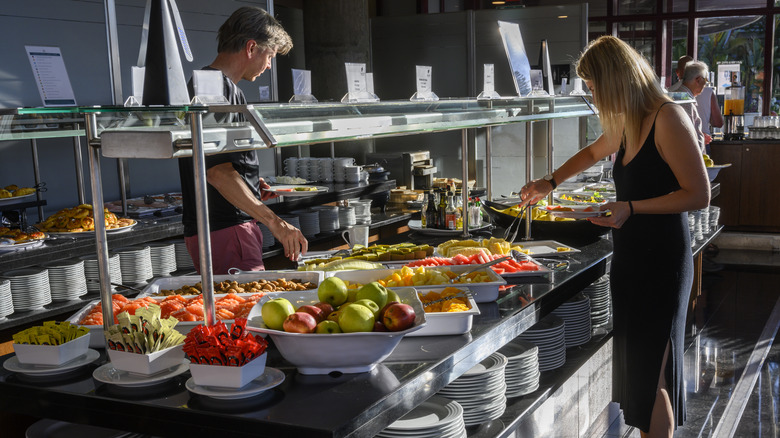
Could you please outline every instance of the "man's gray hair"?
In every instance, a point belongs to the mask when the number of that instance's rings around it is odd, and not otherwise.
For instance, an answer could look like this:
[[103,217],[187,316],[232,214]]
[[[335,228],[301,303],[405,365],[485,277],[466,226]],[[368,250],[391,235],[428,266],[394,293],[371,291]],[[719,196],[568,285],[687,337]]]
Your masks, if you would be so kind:
[[709,73],[708,66],[704,62],[698,61],[692,61],[688,63],[687,62],[684,72],[682,80],[684,82],[688,82],[694,80],[700,76],[708,80]]

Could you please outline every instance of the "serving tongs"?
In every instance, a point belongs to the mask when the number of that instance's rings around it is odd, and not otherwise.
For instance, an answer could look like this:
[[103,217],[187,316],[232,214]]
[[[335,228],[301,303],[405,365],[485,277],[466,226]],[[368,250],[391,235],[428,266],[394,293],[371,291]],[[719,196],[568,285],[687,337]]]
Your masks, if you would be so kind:
[[476,265],[468,269],[454,277],[449,280],[449,283],[452,284],[458,280],[466,275],[471,273],[485,268],[502,262],[508,260],[512,258],[512,256],[504,256],[488,262],[482,264]]
[[519,262],[528,261],[535,262],[541,264],[551,270],[556,271],[562,271],[567,269],[570,265],[570,260],[561,260],[541,258],[536,258],[517,250],[513,249],[510,252],[513,259]]
[[[504,240],[510,242],[514,242],[520,228],[520,221],[523,216],[527,214],[529,207],[528,203],[526,205],[520,208],[520,210],[513,220],[509,227],[505,231],[504,236]],[[514,226],[515,230],[511,231]],[[515,223],[517,225],[515,228]]]
[[446,296],[435,300],[429,301],[421,301],[424,308],[425,307],[447,301],[458,298],[462,298],[467,300],[473,298],[473,295],[470,290],[460,290],[457,294]]

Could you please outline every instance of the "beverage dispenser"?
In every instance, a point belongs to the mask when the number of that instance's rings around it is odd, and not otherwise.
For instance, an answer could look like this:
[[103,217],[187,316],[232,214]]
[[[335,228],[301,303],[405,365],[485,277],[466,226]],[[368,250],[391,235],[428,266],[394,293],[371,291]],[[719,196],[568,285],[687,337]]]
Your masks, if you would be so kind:
[[740,85],[733,85],[725,88],[724,103],[724,140],[740,140],[744,139],[744,109],[745,87]]

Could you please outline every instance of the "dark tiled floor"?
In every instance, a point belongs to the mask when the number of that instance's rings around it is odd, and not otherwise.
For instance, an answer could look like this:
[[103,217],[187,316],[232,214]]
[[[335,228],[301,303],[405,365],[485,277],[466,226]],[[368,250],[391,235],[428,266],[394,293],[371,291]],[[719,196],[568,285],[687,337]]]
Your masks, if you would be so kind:
[[[687,407],[687,422],[675,432],[675,437],[710,437],[718,424],[736,384],[773,308],[780,297],[780,262],[775,254],[769,252],[722,250],[704,265],[707,271],[703,277],[703,299],[688,325],[685,361]],[[780,342],[776,339],[769,353],[737,428],[735,437],[780,437]],[[639,437],[639,431],[624,424],[621,416],[602,437]]]

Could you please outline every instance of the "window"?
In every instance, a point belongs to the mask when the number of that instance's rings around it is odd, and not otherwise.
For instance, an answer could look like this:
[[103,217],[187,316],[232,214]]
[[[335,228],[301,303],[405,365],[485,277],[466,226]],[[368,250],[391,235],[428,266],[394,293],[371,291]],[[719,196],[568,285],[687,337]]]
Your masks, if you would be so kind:
[[717,71],[717,65],[721,63],[742,62],[741,81],[745,87],[745,112],[762,112],[762,96],[764,84],[764,47],[765,21],[763,16],[740,16],[738,17],[721,17],[698,19],[699,32],[698,45],[698,60],[706,63],[712,71]]
[[[701,11],[736,9],[761,8],[766,7],[767,3],[766,0],[741,0],[737,1],[731,0],[697,0],[696,10]],[[777,0],[774,1],[777,5]]]
[[655,46],[655,27],[654,22],[646,21],[639,21],[637,22],[623,22],[618,24],[618,34],[617,36],[629,44],[642,54],[652,66],[654,64]]

